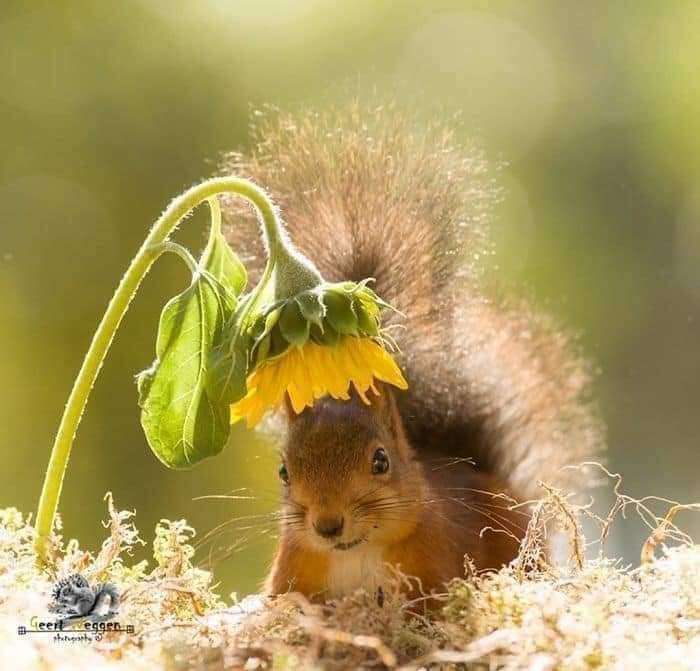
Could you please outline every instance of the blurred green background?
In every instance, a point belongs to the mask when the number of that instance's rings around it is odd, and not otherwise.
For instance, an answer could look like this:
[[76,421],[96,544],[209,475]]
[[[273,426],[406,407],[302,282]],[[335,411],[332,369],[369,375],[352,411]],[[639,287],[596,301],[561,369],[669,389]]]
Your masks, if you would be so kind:
[[[609,466],[624,475],[625,490],[634,495],[655,494],[685,501],[700,499],[700,39],[700,4],[694,0],[669,2],[413,2],[230,1],[4,2],[0,6],[0,445],[0,505],[33,511],[58,419],[90,337],[119,278],[153,220],[172,196],[214,171],[221,151],[246,146],[250,111],[269,102],[282,108],[335,103],[357,94],[392,98],[417,115],[446,117],[460,110],[462,133],[478,135],[492,157],[507,162],[503,177],[506,194],[497,211],[495,234],[501,276],[582,333],[583,346],[600,366],[598,393],[609,430]],[[95,388],[77,438],[61,505],[66,533],[95,548],[103,536],[104,492],[111,489],[119,506],[137,509],[137,523],[149,541],[157,519],[186,517],[202,534],[229,519],[275,509],[277,460],[273,445],[237,429],[234,448],[188,472],[169,472],[150,454],[140,428],[133,375],[152,362],[157,317],[164,301],[185,286],[187,275],[179,259],[167,258],[157,264],[131,308]],[[213,564],[224,593],[252,591],[265,573],[272,548],[271,527],[251,525],[219,536],[210,554],[206,547],[197,555],[203,566]],[[642,538],[639,524],[632,522],[615,527],[612,549],[635,562]],[[198,249],[203,244],[203,216],[187,223],[178,237]],[[257,500],[192,500],[199,496],[224,493],[245,487]],[[681,519],[686,529],[700,533],[699,520]]]

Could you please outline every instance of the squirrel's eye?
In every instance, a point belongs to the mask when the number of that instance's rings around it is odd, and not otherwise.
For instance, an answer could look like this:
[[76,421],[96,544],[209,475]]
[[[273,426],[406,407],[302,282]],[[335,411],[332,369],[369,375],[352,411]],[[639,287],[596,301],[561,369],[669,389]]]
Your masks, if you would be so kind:
[[385,474],[389,469],[389,460],[384,448],[380,448],[375,451],[372,462],[372,472],[374,475]]
[[289,475],[285,464],[283,463],[279,466],[278,474],[281,480],[285,485],[289,484]]

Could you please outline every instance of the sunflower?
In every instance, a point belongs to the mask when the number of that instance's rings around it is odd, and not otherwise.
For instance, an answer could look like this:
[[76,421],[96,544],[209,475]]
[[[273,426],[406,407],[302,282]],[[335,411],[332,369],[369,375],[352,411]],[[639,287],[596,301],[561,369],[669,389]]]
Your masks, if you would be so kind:
[[245,418],[249,428],[255,427],[267,410],[278,406],[287,393],[293,409],[297,414],[312,406],[315,400],[327,395],[337,399],[348,400],[350,396],[351,385],[363,401],[368,404],[367,390],[379,393],[374,382],[379,380],[403,389],[407,389],[407,383],[396,362],[381,344],[370,338],[360,336],[344,335],[333,345],[318,344],[309,338],[302,346],[290,346],[283,354],[266,360],[254,369],[247,379],[247,395],[231,406],[231,421],[236,422]]
[[262,286],[261,292],[250,297],[250,312],[241,317],[240,331],[247,342],[246,389],[244,395],[231,398],[231,423],[245,419],[249,427],[255,427],[267,410],[276,407],[288,396],[293,411],[298,414],[325,395],[348,401],[353,388],[363,401],[369,405],[368,390],[378,393],[375,381],[382,381],[406,390],[407,384],[396,362],[385,348],[385,343],[394,346],[393,339],[381,325],[381,309],[393,309],[368,286],[372,278],[357,282],[348,281],[332,283],[324,280],[310,261],[295,251],[278,252],[269,287]]

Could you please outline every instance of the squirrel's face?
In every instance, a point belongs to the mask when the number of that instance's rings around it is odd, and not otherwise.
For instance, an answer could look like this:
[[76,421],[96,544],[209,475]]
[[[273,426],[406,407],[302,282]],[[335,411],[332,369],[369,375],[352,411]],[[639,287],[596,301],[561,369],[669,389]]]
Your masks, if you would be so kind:
[[285,532],[294,535],[294,541],[312,549],[327,551],[350,551],[367,543],[379,545],[400,541],[414,530],[421,503],[423,480],[419,464],[414,461],[412,450],[407,442],[396,406],[390,391],[385,386],[379,396],[374,396],[370,406],[355,397],[348,401],[337,401],[326,397],[296,417],[291,411],[289,434],[282,455],[280,470],[285,508],[282,518]]

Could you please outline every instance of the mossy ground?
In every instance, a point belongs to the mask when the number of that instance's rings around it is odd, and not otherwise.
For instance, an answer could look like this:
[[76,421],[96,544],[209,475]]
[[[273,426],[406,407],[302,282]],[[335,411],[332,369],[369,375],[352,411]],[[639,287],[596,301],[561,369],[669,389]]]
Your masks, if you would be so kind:
[[[519,559],[499,572],[476,576],[467,562],[465,579],[453,580],[433,614],[421,613],[421,603],[407,603],[400,595],[400,584],[408,578],[397,573],[380,606],[375,596],[361,593],[330,605],[311,604],[294,593],[272,601],[252,596],[238,604],[228,605],[214,592],[212,574],[193,565],[192,529],[184,522],[163,521],[156,527],[152,563],[128,561],[134,545],[141,542],[130,511],[117,511],[108,495],[108,537],[97,555],[82,551],[76,541],[63,542],[58,528],[54,541],[54,561],[49,570],[37,570],[32,544],[34,532],[26,516],[14,509],[0,510],[0,659],[11,660],[11,669],[164,669],[378,669],[385,668],[572,669],[700,669],[700,550],[672,524],[675,512],[688,507],[658,500],[635,501],[618,493],[609,518],[595,517],[587,507],[575,507],[556,490],[547,489],[545,498],[534,506],[534,514]],[[91,582],[115,582],[123,598],[116,620],[134,626],[135,634],[109,632],[90,642],[55,642],[53,634],[18,634],[18,626],[28,626],[33,615],[46,620],[54,580],[75,571],[81,573]],[[652,533],[642,546],[642,565],[631,569],[599,552],[595,559],[583,558],[584,542],[579,530],[581,517],[596,518],[603,542],[616,514],[632,506],[647,520]],[[548,562],[542,550],[545,538],[557,524],[569,533],[571,559],[558,567]],[[670,514],[653,514],[653,503],[663,503]]]

